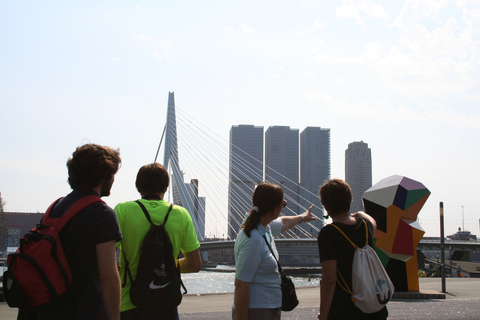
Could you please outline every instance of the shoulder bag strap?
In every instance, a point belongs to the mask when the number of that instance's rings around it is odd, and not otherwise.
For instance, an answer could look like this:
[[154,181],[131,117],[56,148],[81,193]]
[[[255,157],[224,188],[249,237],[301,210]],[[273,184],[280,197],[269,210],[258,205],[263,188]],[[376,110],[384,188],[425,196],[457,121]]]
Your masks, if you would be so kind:
[[270,251],[272,254],[272,255],[277,263],[278,269],[279,269],[279,273],[282,274],[283,270],[280,265],[278,260],[273,252],[273,251],[266,238],[264,234],[263,237],[264,238],[267,245],[270,250]]

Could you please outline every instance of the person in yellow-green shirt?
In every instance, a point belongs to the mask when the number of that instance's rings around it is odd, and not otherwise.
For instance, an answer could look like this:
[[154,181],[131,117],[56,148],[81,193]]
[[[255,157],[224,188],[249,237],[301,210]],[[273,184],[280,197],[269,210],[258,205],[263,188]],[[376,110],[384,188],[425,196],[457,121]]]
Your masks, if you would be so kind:
[[[137,307],[130,301],[130,282],[129,277],[125,277],[125,254],[129,263],[129,268],[133,279],[136,278],[141,251],[141,245],[146,234],[151,226],[138,203],[132,201],[119,203],[115,208],[123,238],[117,245],[121,247],[120,266],[120,277],[124,283],[121,296],[121,320],[158,319],[160,313],[162,319],[178,319],[178,308],[160,309],[158,305],[146,307]],[[185,208],[175,205],[169,214],[165,227],[172,244],[174,258],[182,273],[198,272],[201,267],[201,259],[199,251],[200,246],[190,214]],[[169,185],[169,178],[167,170],[160,163],[152,163],[141,167],[136,177],[136,187],[141,196],[140,202],[145,206],[154,224],[159,225],[163,223],[169,208],[170,204],[163,199]],[[176,260],[181,250],[185,258]]]

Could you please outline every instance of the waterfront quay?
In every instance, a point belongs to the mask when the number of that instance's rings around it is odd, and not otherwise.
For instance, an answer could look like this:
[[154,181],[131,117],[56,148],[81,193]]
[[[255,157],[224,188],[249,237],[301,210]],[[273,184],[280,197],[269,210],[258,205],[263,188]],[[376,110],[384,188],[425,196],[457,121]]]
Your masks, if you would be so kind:
[[[454,320],[459,319],[480,320],[480,278],[446,278],[446,288],[445,299],[394,299],[388,305],[389,319],[422,320],[434,319],[439,320]],[[231,319],[231,309],[233,298],[233,293],[224,294],[207,294],[185,295],[179,309],[181,319],[201,319],[216,320]],[[319,286],[313,287],[297,288],[297,293],[300,303],[298,307],[291,312],[282,312],[282,320],[297,320],[316,319],[319,311]],[[420,278],[420,292],[435,295],[441,294],[442,287],[440,278]],[[17,309],[12,309],[4,302],[0,302],[0,320],[16,320]]]

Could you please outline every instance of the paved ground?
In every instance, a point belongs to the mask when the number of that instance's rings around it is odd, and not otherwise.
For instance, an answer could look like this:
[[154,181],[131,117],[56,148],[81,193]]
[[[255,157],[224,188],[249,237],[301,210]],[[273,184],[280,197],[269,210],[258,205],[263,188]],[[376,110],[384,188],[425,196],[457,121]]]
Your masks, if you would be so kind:
[[[394,300],[388,304],[389,319],[428,320],[426,319],[445,320],[465,319],[480,320],[480,279],[469,278],[448,278],[446,284],[446,299],[436,300]],[[189,295],[185,296],[180,307],[180,319],[206,319],[210,320],[231,319],[231,306],[234,294],[207,294],[205,295]],[[282,320],[294,320],[315,319],[318,312],[319,298],[319,287],[310,287],[308,288],[298,288],[297,292],[300,302],[299,306],[292,312],[282,312]],[[420,283],[420,291],[441,291],[441,278],[421,278]],[[0,320],[16,320],[16,309],[10,309],[3,301],[0,305]]]

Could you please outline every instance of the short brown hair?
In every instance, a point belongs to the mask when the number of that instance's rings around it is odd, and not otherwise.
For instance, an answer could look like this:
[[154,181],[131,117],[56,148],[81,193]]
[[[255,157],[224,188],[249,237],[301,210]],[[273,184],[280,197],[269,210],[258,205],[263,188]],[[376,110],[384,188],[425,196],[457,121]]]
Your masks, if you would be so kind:
[[119,169],[121,162],[120,153],[118,149],[115,150],[109,147],[95,144],[86,144],[76,148],[75,152],[73,152],[72,157],[68,159],[67,163],[68,173],[68,181],[72,189],[81,188],[95,188],[99,186],[102,181],[110,179]]
[[340,179],[332,179],[326,181],[324,185],[320,189],[319,194],[321,202],[328,214],[328,215],[333,216],[346,212],[349,212],[352,199],[352,192],[350,186],[344,181]]
[[169,177],[168,172],[162,165],[157,162],[145,165],[140,168],[137,174],[135,185],[139,193],[143,195],[155,195],[161,193],[165,193],[169,185]]

